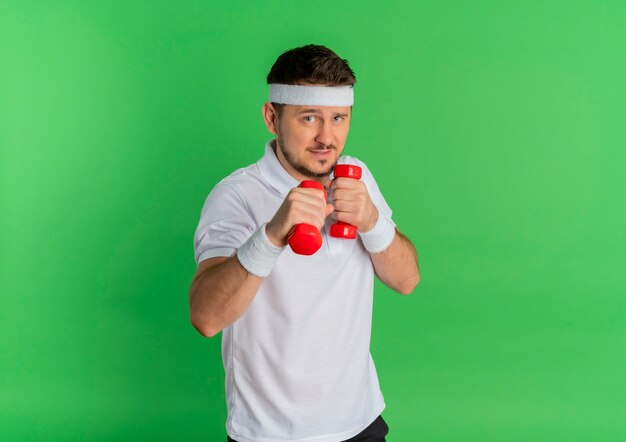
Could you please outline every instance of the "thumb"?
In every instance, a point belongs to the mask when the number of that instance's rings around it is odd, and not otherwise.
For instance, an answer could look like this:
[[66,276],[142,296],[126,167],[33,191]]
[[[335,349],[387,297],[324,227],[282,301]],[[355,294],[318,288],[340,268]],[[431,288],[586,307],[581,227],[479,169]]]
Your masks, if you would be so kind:
[[331,204],[326,204],[325,215],[325,217],[331,214],[334,210],[334,206]]

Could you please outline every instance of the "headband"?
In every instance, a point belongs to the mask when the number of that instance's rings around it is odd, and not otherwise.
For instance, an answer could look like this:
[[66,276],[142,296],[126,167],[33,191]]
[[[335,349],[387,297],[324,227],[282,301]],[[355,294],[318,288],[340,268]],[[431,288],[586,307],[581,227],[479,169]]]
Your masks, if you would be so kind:
[[273,83],[269,85],[269,101],[282,104],[301,105],[338,106],[352,106],[354,101],[354,94],[352,86],[313,86],[293,85]]

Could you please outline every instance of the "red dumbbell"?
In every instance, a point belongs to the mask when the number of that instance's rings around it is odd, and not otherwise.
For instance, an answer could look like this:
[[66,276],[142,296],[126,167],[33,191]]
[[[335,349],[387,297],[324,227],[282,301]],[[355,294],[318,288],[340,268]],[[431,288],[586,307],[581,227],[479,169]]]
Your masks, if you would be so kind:
[[[348,239],[355,239],[357,235],[357,228],[354,226],[344,222],[338,221],[332,225],[331,224],[330,233],[332,237]],[[335,166],[334,171],[334,177],[336,178],[343,177],[355,179],[360,179],[362,175],[362,170],[360,166],[345,164],[340,164]]]
[[[294,253],[302,255],[312,255],[322,246],[322,237],[320,231],[313,225],[301,223],[292,227],[288,234],[288,242]],[[316,181],[308,180],[303,180],[299,187],[306,188],[314,188],[322,190],[324,193],[324,199],[327,200],[327,195],[325,189],[322,184]]]

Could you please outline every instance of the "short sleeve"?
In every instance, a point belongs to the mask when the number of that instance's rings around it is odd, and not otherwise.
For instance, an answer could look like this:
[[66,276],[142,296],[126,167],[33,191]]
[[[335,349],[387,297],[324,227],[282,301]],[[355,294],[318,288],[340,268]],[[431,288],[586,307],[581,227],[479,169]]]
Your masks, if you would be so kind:
[[234,187],[224,182],[220,182],[210,193],[206,199],[202,209],[199,222],[194,235],[194,255],[196,264],[205,259],[218,256],[231,256],[254,232],[257,227],[253,221],[242,197]]

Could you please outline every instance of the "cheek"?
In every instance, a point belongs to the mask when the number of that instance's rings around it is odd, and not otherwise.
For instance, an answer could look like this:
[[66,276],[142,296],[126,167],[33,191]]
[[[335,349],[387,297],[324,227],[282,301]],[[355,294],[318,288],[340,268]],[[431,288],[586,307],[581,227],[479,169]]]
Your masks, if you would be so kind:
[[335,134],[337,144],[341,149],[342,150],[346,143],[348,132],[347,130],[341,129],[343,130],[338,130]]
[[300,129],[291,133],[290,137],[294,145],[298,147],[303,148],[307,147],[311,145],[312,141],[315,137],[313,132],[315,131],[309,130],[305,129]]

